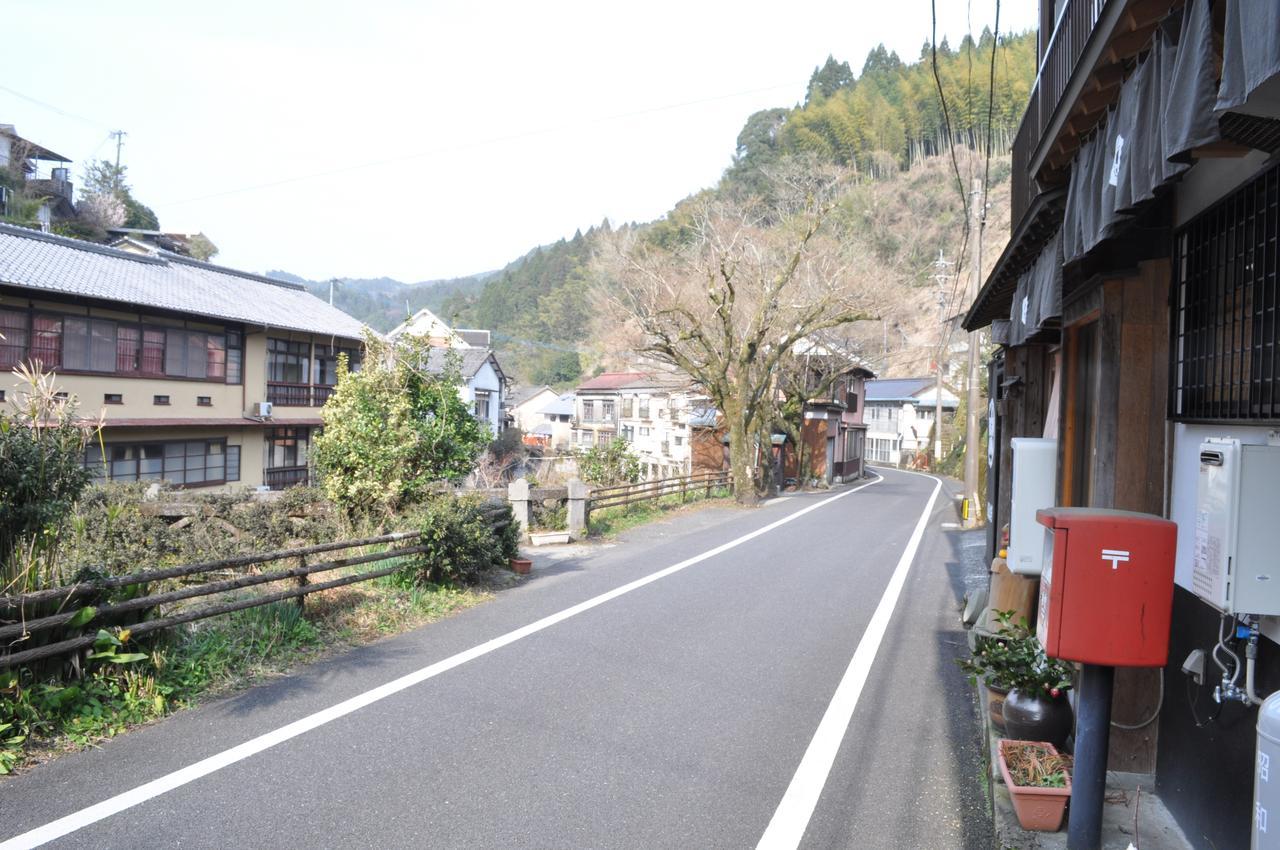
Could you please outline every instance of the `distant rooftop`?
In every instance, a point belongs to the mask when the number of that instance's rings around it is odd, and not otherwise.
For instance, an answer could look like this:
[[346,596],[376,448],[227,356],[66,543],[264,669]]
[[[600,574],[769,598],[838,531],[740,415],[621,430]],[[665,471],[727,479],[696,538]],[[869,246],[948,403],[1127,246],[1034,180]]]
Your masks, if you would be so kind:
[[538,413],[546,415],[559,415],[572,416],[575,412],[575,394],[572,392],[562,394],[555,400],[538,410]]
[[613,390],[643,379],[649,379],[648,374],[636,372],[605,372],[581,384],[577,388],[578,392],[597,390]]
[[[870,403],[879,401],[918,402],[925,393],[931,398],[936,384],[936,379],[932,377],[878,379],[865,381],[865,400]],[[942,388],[943,406],[955,406],[957,399],[944,384]]]

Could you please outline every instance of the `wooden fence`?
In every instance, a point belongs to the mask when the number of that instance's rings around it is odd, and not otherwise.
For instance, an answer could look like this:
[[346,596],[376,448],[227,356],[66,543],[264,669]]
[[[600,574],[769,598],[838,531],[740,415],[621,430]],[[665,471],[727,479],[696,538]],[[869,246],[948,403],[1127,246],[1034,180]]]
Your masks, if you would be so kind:
[[588,504],[588,511],[612,507],[629,505],[679,494],[682,502],[702,491],[705,498],[710,496],[712,489],[731,486],[731,473],[727,471],[697,473],[690,476],[666,478],[632,484],[592,488]]
[[[301,604],[308,594],[387,576],[403,568],[400,563],[313,583],[311,575],[423,553],[428,547],[414,544],[423,532],[405,531],[377,536],[246,555],[214,561],[144,571],[16,595],[0,596],[0,670],[87,649],[95,643],[97,630],[107,625],[129,630],[132,639],[194,621],[295,598]],[[113,589],[218,576],[232,574],[227,577],[99,605],[94,600]],[[52,642],[15,652],[6,652],[4,648],[70,624],[87,605],[93,607],[93,617],[73,627],[78,634],[56,636]],[[148,619],[155,609],[185,600],[222,595],[221,601]],[[250,587],[291,580],[295,587],[247,597],[225,597]],[[308,563],[309,557],[371,546],[387,546],[385,550]],[[495,531],[507,525],[505,506],[495,506],[490,514]],[[259,571],[253,570],[268,564],[296,559],[296,566]],[[27,619],[25,613],[52,610],[57,612]]]

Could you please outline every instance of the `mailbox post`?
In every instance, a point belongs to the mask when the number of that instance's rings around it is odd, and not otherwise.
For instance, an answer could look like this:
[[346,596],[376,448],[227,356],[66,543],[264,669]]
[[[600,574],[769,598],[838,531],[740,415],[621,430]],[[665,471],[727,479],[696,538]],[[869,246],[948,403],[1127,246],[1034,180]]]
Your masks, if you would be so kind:
[[1041,577],[1037,634],[1047,656],[1083,663],[1080,680],[1068,844],[1069,850],[1098,850],[1100,843],[1114,673],[1114,666],[1161,667],[1167,662],[1172,603],[1176,524],[1156,516],[1134,512],[1086,508],[1051,508],[1038,511],[1036,520],[1050,529],[1052,552]]

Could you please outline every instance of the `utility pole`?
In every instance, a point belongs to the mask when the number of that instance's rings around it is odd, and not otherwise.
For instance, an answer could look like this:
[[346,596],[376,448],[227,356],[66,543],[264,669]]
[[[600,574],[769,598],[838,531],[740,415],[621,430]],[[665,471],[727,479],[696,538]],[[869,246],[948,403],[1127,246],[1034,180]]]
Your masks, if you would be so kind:
[[[968,373],[964,478],[964,495],[968,500],[969,508],[966,527],[976,526],[981,502],[978,492],[979,466],[979,421],[978,417],[980,369],[981,331],[972,331],[968,338]],[[972,304],[976,299],[981,283],[982,251],[982,233],[985,220],[981,179],[973,178],[970,207],[969,242],[972,247],[971,269],[967,303]]]
[[123,142],[123,137],[127,135],[126,131],[120,130],[115,130],[109,134],[116,139],[116,150],[114,180],[115,185],[114,188],[119,191],[121,187],[121,178],[120,174],[121,160],[121,153]]
[[341,282],[336,278],[332,278],[328,281],[329,285],[329,297],[328,301],[330,306],[333,306],[334,300],[335,285]]
[[[934,441],[933,449],[935,468],[941,463],[943,455],[942,424],[942,397],[941,399],[944,360],[947,356],[947,343],[940,347],[934,367],[936,376],[935,399]],[[952,317],[945,315],[947,310],[946,284],[950,278],[947,267],[955,264],[946,260],[940,248],[938,258],[933,264],[937,270],[933,277],[942,289],[939,302],[941,315],[941,325],[943,340],[949,340],[950,334],[946,331]]]

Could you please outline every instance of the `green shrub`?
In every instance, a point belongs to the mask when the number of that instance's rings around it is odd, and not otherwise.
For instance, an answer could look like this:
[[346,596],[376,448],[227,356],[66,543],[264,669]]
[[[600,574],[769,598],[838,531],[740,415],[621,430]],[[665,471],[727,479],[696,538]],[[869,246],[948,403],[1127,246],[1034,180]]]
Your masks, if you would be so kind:
[[567,506],[559,503],[554,507],[546,507],[540,502],[535,502],[531,505],[532,521],[533,527],[538,530],[555,531],[561,531],[567,529]]
[[[518,531],[513,522],[510,507],[494,505],[474,496],[442,495],[424,503],[411,517],[412,526],[422,531],[421,545],[426,546],[426,551],[412,559],[407,569],[418,584],[429,584],[474,581],[490,568],[505,566],[518,550]],[[494,530],[495,521],[508,523],[506,529],[500,533]]]
[[14,395],[11,411],[0,410],[0,589],[12,593],[60,583],[56,553],[64,523],[74,503],[89,482],[90,474],[84,467],[85,447],[97,434],[97,424],[78,417],[75,400],[60,397],[52,374],[21,365],[16,371],[23,386]]
[[[148,568],[203,561],[341,539],[357,533],[339,512],[334,510],[317,488],[293,487],[273,499],[260,499],[249,493],[196,495],[186,491],[162,490],[156,500],[145,499],[147,485],[111,483],[89,488],[80,498],[65,525],[58,551],[59,563],[68,574],[90,567],[94,573],[117,575]],[[195,514],[178,522],[154,514],[149,508],[169,501],[195,506]]]
[[630,445],[626,440],[619,438],[604,446],[594,446],[578,455],[578,468],[583,481],[600,486],[605,486],[639,482],[641,473],[641,465],[639,459],[632,453]]
[[433,374],[426,366],[432,361],[432,350],[422,338],[404,337],[391,346],[372,336],[366,338],[367,357],[360,372],[348,372],[345,357],[339,360],[337,388],[321,412],[325,427],[314,442],[311,460],[329,498],[355,515],[389,515],[425,499],[436,481],[458,481],[470,474],[489,439],[488,429],[471,412],[458,394],[460,358],[452,349],[444,354],[442,370]]

